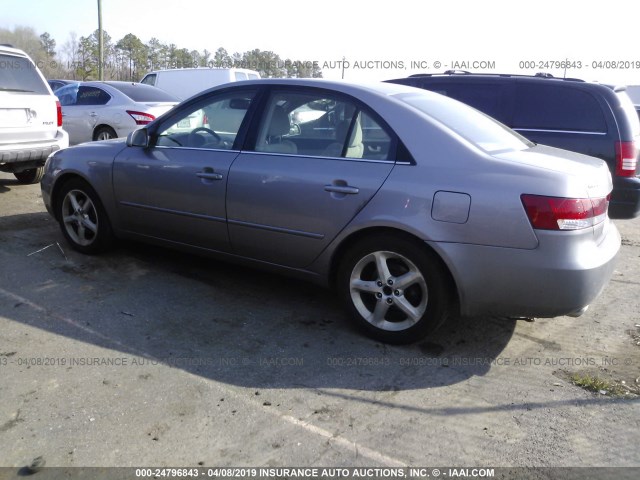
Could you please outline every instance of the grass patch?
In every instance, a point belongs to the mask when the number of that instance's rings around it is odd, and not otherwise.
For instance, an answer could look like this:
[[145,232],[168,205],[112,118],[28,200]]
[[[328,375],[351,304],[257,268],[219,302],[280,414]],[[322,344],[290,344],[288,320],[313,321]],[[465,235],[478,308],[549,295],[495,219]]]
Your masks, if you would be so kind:
[[605,394],[609,396],[622,396],[628,393],[623,387],[603,379],[586,374],[572,374],[570,378],[575,385],[595,393],[606,392]]

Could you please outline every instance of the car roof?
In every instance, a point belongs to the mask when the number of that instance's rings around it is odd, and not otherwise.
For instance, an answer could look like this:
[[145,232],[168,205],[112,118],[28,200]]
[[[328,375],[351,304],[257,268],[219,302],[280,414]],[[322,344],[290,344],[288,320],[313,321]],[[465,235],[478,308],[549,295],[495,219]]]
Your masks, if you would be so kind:
[[309,87],[322,88],[339,91],[345,93],[353,93],[366,91],[372,93],[384,96],[389,96],[402,93],[416,93],[425,91],[411,86],[390,83],[386,83],[381,81],[364,81],[356,82],[343,80],[339,80],[302,78],[280,78],[278,79],[260,79],[239,81],[214,87],[214,89],[237,88],[250,85],[261,86],[267,85],[276,86]]

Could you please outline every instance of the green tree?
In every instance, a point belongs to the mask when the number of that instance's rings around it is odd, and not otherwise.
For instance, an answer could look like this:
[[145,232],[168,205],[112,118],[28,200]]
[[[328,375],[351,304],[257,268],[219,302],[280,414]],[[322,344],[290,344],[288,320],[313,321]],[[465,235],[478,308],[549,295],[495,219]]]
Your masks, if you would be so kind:
[[117,42],[115,46],[116,51],[121,58],[118,78],[129,81],[137,81],[147,70],[146,68],[148,52],[148,48],[138,37],[133,34],[129,33]]

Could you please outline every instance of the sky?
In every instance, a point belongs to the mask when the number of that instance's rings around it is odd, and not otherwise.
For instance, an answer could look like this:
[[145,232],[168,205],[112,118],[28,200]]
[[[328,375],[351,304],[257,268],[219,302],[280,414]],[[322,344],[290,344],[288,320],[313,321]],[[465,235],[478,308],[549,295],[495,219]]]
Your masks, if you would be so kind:
[[[222,46],[230,53],[256,49],[273,51],[283,58],[318,62],[325,78],[356,80],[381,80],[406,76],[415,73],[435,73],[454,68],[479,72],[534,74],[543,71],[556,75],[613,83],[640,84],[640,52],[637,28],[633,21],[639,10],[630,0],[610,0],[598,3],[572,0],[539,0],[532,2],[497,0],[458,0],[447,3],[425,0],[362,1],[324,0],[318,2],[271,0],[189,0],[184,2],[160,0],[102,0],[103,26],[115,42],[131,32],[145,42],[154,37],[167,44],[174,43],[180,48],[215,51]],[[78,37],[90,35],[97,27],[97,0],[0,0],[0,28],[33,27],[38,34],[48,32],[61,48],[73,31]],[[570,60],[566,71],[560,62]]]

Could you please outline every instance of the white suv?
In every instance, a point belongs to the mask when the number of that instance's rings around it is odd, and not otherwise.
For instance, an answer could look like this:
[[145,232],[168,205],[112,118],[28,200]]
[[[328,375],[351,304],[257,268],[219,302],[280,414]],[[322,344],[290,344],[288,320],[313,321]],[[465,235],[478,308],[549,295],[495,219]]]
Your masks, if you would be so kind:
[[31,59],[24,51],[5,45],[0,45],[0,171],[13,173],[19,182],[26,184],[38,183],[42,177],[44,164],[48,156],[55,151],[67,147],[69,142],[67,133],[62,130],[62,113],[59,101],[54,95],[40,71]]

